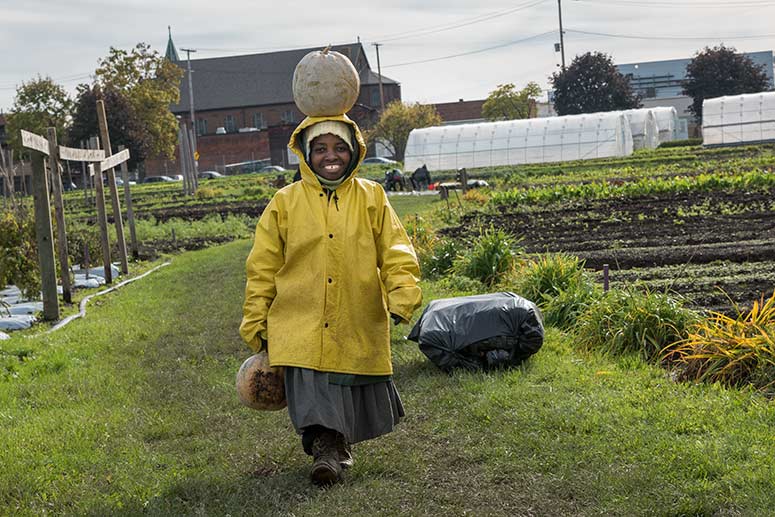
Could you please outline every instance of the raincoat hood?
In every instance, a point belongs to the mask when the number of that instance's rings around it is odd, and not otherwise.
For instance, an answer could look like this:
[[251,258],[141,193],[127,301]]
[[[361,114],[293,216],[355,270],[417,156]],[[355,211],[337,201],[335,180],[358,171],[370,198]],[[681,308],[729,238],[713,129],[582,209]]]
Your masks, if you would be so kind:
[[291,135],[288,147],[299,157],[299,166],[302,180],[313,185],[321,185],[315,173],[311,168],[306,154],[309,150],[303,145],[303,133],[306,129],[315,124],[326,120],[344,122],[351,130],[353,148],[352,159],[342,185],[349,183],[359,170],[362,162],[366,155],[367,148],[360,130],[355,122],[343,114],[344,115],[319,117],[306,117],[297,127]]

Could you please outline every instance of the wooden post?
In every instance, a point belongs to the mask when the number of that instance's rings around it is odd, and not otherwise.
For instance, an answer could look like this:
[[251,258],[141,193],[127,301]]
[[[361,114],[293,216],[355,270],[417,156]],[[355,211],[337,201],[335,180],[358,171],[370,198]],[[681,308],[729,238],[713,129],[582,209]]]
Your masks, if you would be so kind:
[[62,187],[59,161],[58,146],[56,130],[54,127],[49,127],[47,131],[49,150],[49,164],[52,182],[52,189],[54,200],[56,223],[57,221],[57,248],[60,265],[60,273],[64,302],[68,304],[72,303],[69,262],[68,255],[67,240],[62,193]]
[[181,172],[183,176],[183,190],[184,194],[189,195],[193,193],[193,185],[191,182],[191,160],[190,162],[191,152],[190,143],[187,132],[182,125],[180,128],[180,140],[179,159],[181,168]]
[[[126,161],[121,163],[121,172],[124,185],[124,192],[125,204],[127,212],[127,217],[130,233],[130,243],[132,256],[135,261],[139,258],[139,253],[135,227],[130,187],[128,173],[128,166]],[[119,151],[123,150],[125,146],[119,146]]]
[[609,264],[603,264],[603,282],[604,292],[608,292],[609,290]]
[[97,217],[100,230],[100,235],[104,269],[104,275],[105,281],[108,285],[112,283],[112,273],[111,266],[110,247],[108,235],[108,225],[105,207],[104,191],[104,187],[102,179],[102,171],[99,161],[93,165],[94,174],[95,194],[97,209]]
[[53,244],[53,234],[50,215],[50,207],[47,177],[43,153],[32,151],[32,174],[35,218],[36,238],[42,285],[43,305],[43,318],[48,321],[55,321],[59,319],[60,311],[57,290],[55,264]]
[[191,149],[190,156],[192,187],[191,194],[193,195],[198,188],[198,179],[197,174],[198,170],[196,157],[194,156],[194,152],[196,152],[196,142],[195,137],[191,129],[188,129],[189,141]]
[[459,169],[461,184],[462,191],[464,195],[467,193],[468,187],[468,183],[467,170],[464,168]]
[[[124,236],[122,216],[116,183],[114,170],[111,166],[107,171],[108,186],[110,191],[114,221],[121,265],[121,269],[124,274],[128,274],[128,262],[125,237]],[[112,151],[103,100],[97,100],[97,112],[102,142],[102,147],[105,151],[106,158],[112,155]]]

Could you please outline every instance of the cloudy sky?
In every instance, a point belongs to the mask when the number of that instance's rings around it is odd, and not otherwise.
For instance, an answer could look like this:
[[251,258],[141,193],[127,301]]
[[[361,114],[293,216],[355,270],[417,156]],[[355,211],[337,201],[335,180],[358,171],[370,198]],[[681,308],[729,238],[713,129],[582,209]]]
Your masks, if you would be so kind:
[[[382,74],[400,82],[404,101],[444,102],[485,98],[498,84],[511,82],[520,87],[532,79],[547,89],[549,76],[558,68],[561,54],[554,52],[554,43],[559,41],[558,0],[396,0],[287,1],[206,0],[0,0],[0,109],[7,111],[12,107],[16,86],[39,75],[51,77],[72,93],[79,82],[89,82],[99,59],[107,55],[110,46],[129,49],[142,40],[163,53],[169,24],[177,47],[197,49],[196,57],[212,57],[355,42],[360,37],[373,69],[378,69],[374,43],[379,43]],[[725,43],[743,51],[775,50],[775,0],[562,0],[562,16],[565,33],[566,64],[576,55],[594,49],[610,54],[617,64],[690,57],[700,48]]]

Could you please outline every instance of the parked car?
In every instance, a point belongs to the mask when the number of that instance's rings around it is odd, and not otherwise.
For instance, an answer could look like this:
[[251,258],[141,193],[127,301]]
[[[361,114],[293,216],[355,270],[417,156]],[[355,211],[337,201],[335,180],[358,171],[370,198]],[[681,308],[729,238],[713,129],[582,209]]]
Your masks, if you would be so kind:
[[[117,186],[123,186],[124,184],[124,182],[122,178],[116,177],[115,180]],[[127,182],[130,186],[136,184],[136,182],[131,180]]]
[[160,175],[162,176],[150,176],[146,177],[143,181],[144,184],[147,183],[172,182],[177,181],[172,178],[168,176]]
[[363,160],[363,164],[376,164],[389,165],[398,163],[397,161],[383,157],[370,157]]
[[184,178],[182,174],[177,174],[172,177],[173,181],[183,181]]
[[216,171],[202,171],[198,173],[198,179],[202,180],[215,179],[224,177],[224,175]]
[[63,181],[62,186],[63,190],[66,191],[72,191],[77,190],[77,186],[73,183],[71,182]]
[[281,172],[285,172],[287,170],[286,169],[280,166],[273,165],[269,165],[261,168],[256,172],[261,173]]

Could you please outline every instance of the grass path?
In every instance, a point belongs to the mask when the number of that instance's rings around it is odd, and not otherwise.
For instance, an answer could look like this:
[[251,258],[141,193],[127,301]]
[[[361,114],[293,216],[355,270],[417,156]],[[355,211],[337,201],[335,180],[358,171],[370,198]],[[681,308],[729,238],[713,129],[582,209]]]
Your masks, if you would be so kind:
[[[307,480],[308,461],[284,411],[263,414],[240,406],[233,387],[235,372],[249,352],[237,335],[244,282],[243,265],[250,243],[243,241],[174,257],[172,265],[91,303],[86,317],[53,334],[30,339],[15,337],[0,346],[0,515],[412,515],[774,515],[775,406],[755,395],[711,386],[675,385],[661,371],[633,359],[615,360],[575,354],[566,336],[550,329],[544,348],[522,369],[491,374],[442,374],[421,355],[414,344],[400,340],[401,329],[394,332],[395,378],[409,415],[393,434],[354,447],[356,462],[345,483],[327,491],[312,487]],[[426,299],[445,295],[426,283]]]

